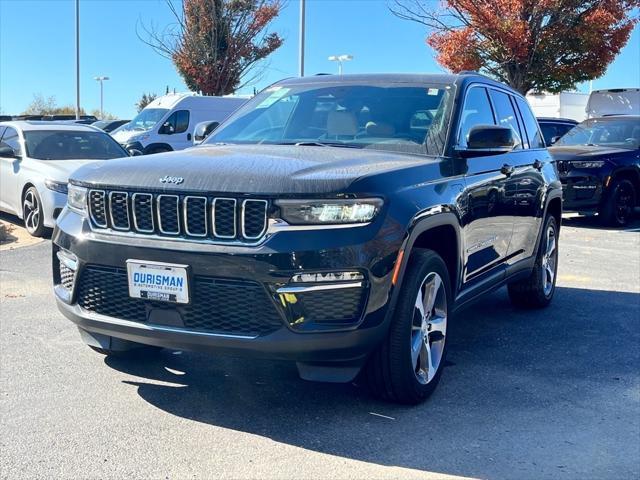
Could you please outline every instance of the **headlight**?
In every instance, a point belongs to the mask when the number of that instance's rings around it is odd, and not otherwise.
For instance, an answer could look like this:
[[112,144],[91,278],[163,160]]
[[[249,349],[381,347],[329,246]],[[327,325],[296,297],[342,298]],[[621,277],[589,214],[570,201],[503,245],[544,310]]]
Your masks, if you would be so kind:
[[571,164],[574,168],[583,169],[592,169],[601,168],[605,163],[605,161],[599,160],[597,161],[572,161]]
[[86,213],[87,197],[87,189],[83,187],[80,187],[72,184],[68,184],[68,190],[67,203],[70,209],[80,213]]
[[66,194],[68,193],[67,184],[66,182],[61,182],[53,180],[47,179],[44,182],[46,187],[50,190],[54,191],[59,193]]
[[347,200],[280,200],[275,202],[280,208],[281,218],[288,223],[294,225],[317,224],[336,224],[365,223],[371,221],[379,211],[383,203],[381,199],[351,199]]

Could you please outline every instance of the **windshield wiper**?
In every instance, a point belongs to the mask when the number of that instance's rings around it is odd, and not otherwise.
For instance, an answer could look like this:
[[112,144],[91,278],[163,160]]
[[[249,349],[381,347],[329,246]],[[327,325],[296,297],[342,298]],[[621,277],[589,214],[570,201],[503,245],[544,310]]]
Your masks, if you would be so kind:
[[299,142],[283,142],[271,143],[274,145],[282,145],[305,146],[311,146],[330,147],[353,148],[364,148],[359,145],[343,143],[339,142],[329,142],[307,141],[301,141]]

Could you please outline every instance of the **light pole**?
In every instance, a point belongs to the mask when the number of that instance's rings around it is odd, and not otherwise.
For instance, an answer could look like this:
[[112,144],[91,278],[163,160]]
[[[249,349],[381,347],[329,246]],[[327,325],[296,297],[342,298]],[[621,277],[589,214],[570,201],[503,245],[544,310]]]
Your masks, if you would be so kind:
[[98,76],[93,78],[95,79],[95,80],[100,82],[100,119],[102,120],[104,119],[103,106],[103,81],[109,80],[109,76]]
[[299,30],[299,75],[300,77],[304,76],[304,66],[305,32],[305,0],[300,0],[300,7]]
[[80,120],[80,68],[79,64],[80,60],[79,33],[79,0],[75,0],[75,35],[76,57],[76,120]]
[[330,61],[334,61],[338,62],[338,74],[342,76],[343,70],[343,62],[349,61],[353,60],[353,56],[348,54],[343,54],[341,55],[333,55],[328,57],[329,62]]

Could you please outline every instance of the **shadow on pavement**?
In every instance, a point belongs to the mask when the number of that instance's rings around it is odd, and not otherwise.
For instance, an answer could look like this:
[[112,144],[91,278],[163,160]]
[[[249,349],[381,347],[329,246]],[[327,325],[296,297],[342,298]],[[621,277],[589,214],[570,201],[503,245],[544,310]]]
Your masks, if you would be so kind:
[[[24,226],[24,221],[14,215],[9,214],[5,212],[0,212],[0,221],[1,221],[13,226],[13,232],[19,229],[23,235],[28,235]],[[43,237],[45,239],[49,239],[50,241],[54,229],[46,228]]]
[[620,460],[628,450],[628,464],[616,464],[622,476],[638,469],[638,461],[633,459],[638,427],[629,423],[639,411],[629,395],[638,384],[640,294],[558,288],[553,305],[544,311],[523,311],[512,308],[503,288],[462,313],[450,329],[449,364],[438,389],[429,401],[418,407],[404,407],[376,401],[359,385],[312,384],[299,379],[293,364],[271,361],[220,358],[201,354],[164,351],[157,356],[133,361],[111,358],[104,360],[111,368],[139,378],[122,380],[137,387],[141,399],[171,414],[202,423],[262,436],[293,446],[370,463],[474,477],[500,477],[508,464],[511,478],[527,477],[533,472],[594,478],[606,477],[609,471],[597,461],[609,454]]
[[562,225],[565,226],[579,228],[585,228],[601,230],[628,231],[637,231],[640,227],[640,211],[637,211],[634,217],[625,228],[617,228],[604,225],[598,215],[569,215],[571,216],[564,215],[562,219]]

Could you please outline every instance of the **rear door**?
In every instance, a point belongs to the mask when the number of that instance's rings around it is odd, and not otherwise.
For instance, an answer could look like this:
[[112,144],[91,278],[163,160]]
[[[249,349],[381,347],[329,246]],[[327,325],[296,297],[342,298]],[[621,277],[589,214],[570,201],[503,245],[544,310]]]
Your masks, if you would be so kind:
[[[508,254],[513,228],[513,220],[507,196],[509,177],[503,173],[503,167],[510,157],[506,154],[467,158],[464,165],[466,188],[463,195],[464,212],[462,216],[464,248],[463,256],[464,260],[463,282],[468,283],[493,271],[505,262]],[[476,125],[495,125],[496,120],[486,87],[478,84],[470,86],[466,92],[460,119],[457,142],[458,148],[466,148],[469,131]]]

